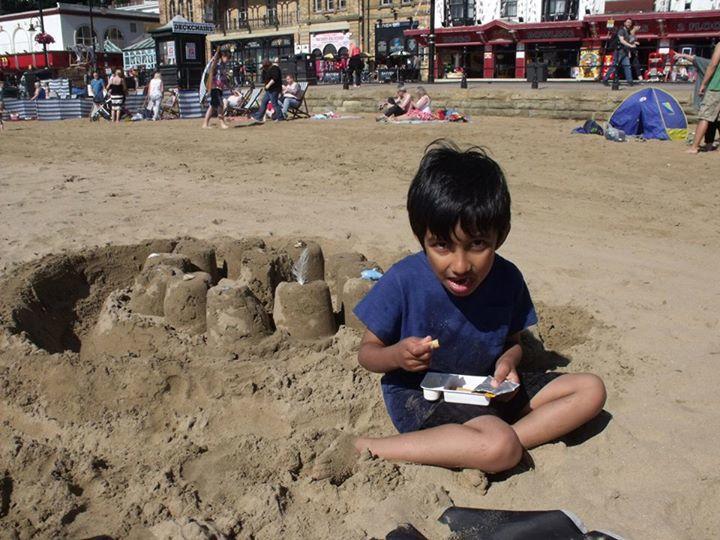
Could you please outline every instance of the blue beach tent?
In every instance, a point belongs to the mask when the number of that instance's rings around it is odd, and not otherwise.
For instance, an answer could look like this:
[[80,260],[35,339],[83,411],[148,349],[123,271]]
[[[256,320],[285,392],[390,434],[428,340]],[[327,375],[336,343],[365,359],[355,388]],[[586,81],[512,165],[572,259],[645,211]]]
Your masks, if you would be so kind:
[[674,140],[685,140],[688,135],[688,128],[687,119],[681,107],[675,98],[665,91],[654,88],[647,88],[638,91],[627,97],[611,116],[609,122],[612,126],[623,131],[630,136],[642,136],[647,139]]

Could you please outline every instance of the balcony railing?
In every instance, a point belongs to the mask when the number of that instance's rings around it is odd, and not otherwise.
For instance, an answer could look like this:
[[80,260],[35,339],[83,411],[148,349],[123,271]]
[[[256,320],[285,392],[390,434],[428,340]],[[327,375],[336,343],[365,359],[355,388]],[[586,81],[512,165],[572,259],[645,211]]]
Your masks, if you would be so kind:
[[298,24],[298,18],[296,13],[271,13],[259,18],[246,18],[241,16],[233,18],[228,21],[228,26],[226,30],[246,30],[250,31],[259,29],[283,27],[284,26],[292,26]]

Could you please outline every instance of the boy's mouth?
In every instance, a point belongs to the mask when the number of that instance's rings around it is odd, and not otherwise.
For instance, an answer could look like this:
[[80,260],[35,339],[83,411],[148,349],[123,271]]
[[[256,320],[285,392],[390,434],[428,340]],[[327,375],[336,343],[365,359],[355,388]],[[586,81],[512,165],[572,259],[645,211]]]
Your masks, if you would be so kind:
[[446,277],[446,283],[449,290],[454,294],[458,296],[464,296],[471,293],[473,289],[474,281],[471,276],[464,276],[462,277]]

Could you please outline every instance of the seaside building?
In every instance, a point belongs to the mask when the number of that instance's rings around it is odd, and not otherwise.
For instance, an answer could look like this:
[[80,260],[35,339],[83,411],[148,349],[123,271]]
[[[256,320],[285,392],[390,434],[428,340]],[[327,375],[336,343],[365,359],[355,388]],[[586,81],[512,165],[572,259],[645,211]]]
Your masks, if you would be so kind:
[[89,47],[94,45],[95,52],[101,55],[105,53],[117,55],[118,65],[122,65],[121,49],[145,37],[149,29],[157,26],[159,19],[158,1],[145,1],[110,7],[95,6],[91,11],[88,5],[57,3],[55,7],[44,9],[41,23],[39,10],[0,15],[0,68],[22,70],[30,66],[45,67],[45,58],[42,45],[35,40],[43,27],[46,34],[52,36],[54,43],[47,44],[48,58],[48,67],[66,67],[73,59],[73,50],[76,46]]
[[[551,78],[566,79],[596,78],[597,72],[592,66],[604,63],[604,45],[610,37],[613,27],[617,27],[629,16],[639,25],[640,61],[644,67],[651,67],[653,62],[672,49],[708,56],[720,35],[720,0],[444,0],[435,3],[436,37],[436,78],[444,78],[464,70],[469,78],[525,78],[527,63],[537,60],[548,63]],[[406,31],[405,36],[417,39],[423,47],[427,44],[429,24],[420,29]]]

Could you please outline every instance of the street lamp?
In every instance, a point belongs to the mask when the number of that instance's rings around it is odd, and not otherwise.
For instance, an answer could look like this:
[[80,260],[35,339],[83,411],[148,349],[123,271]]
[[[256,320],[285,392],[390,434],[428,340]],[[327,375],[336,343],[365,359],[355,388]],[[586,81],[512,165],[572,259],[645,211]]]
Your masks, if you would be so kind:
[[[38,4],[40,24],[40,28],[41,34],[45,34],[44,27],[44,22],[43,13],[42,0],[38,0]],[[45,68],[49,67],[47,48],[47,45],[45,42],[42,43],[43,49],[45,65]],[[28,30],[32,33],[36,29],[31,20]]]
[[428,76],[428,83],[434,83],[435,59],[435,0],[430,0],[430,26],[428,38],[428,48],[429,56],[428,67],[429,71]]

